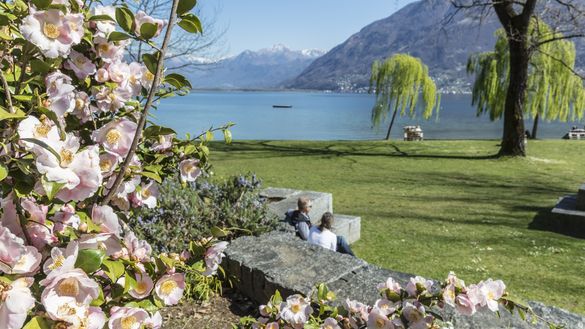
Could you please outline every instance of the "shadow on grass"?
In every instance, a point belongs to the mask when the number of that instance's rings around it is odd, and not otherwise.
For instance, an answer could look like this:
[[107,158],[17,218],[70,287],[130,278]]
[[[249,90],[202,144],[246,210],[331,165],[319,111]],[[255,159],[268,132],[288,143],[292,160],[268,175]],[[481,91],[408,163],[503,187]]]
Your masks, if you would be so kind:
[[[381,144],[367,147],[360,147],[364,144],[358,144],[359,146],[348,147],[347,143],[344,150],[339,150],[333,149],[339,144],[332,144],[322,147],[317,147],[294,145],[275,145],[268,141],[262,141],[260,142],[233,142],[230,146],[223,143],[217,143],[213,145],[214,150],[226,152],[259,152],[266,153],[260,156],[266,158],[293,156],[315,156],[332,157],[355,156],[405,157],[410,158],[443,159],[476,160],[484,160],[495,159],[499,157],[497,154],[489,155],[472,155],[414,154],[402,151],[399,147],[394,144],[388,144],[388,149],[379,147],[385,145]],[[258,153],[254,153],[255,157],[258,157]]]
[[533,220],[529,225],[530,229],[541,231],[552,232],[575,238],[585,239],[585,217],[581,217],[557,214],[552,212],[552,208],[541,208],[537,213]]

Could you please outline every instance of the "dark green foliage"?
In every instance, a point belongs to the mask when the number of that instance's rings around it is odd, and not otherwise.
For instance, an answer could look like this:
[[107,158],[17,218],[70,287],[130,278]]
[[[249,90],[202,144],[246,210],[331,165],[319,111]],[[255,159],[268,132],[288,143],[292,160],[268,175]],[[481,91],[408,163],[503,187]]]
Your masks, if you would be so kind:
[[234,176],[222,182],[213,182],[208,179],[200,178],[194,183],[183,187],[175,180],[168,180],[163,183],[160,190],[159,208],[141,210],[130,220],[130,224],[140,236],[150,242],[154,250],[162,252],[178,252],[187,249],[190,241],[194,241],[211,236],[213,227],[236,228],[228,238],[232,239],[239,236],[249,234],[259,234],[272,230],[277,222],[277,218],[269,214],[265,201],[259,196],[260,182],[253,174]]

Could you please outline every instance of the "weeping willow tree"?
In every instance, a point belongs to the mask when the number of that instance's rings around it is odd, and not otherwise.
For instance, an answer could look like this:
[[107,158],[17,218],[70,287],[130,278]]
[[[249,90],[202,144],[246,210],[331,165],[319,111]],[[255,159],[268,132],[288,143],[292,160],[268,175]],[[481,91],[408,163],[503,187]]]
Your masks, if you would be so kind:
[[376,102],[372,110],[372,122],[374,126],[378,126],[385,121],[390,111],[394,111],[392,117],[386,136],[386,140],[390,140],[390,135],[397,113],[402,116],[408,113],[411,117],[415,117],[417,110],[417,104],[422,93],[423,106],[422,113],[423,118],[427,119],[431,117],[435,108],[438,115],[438,110],[440,102],[440,97],[437,93],[436,85],[429,76],[428,71],[428,67],[422,63],[420,59],[404,54],[397,54],[383,61],[375,61],[372,66],[372,72],[370,80],[370,91],[375,90],[376,98]]
[[[536,139],[539,119],[542,118],[548,121],[562,121],[582,119],[585,106],[585,90],[582,79],[574,73],[576,51],[573,42],[563,39],[561,35],[552,31],[549,26],[541,21],[533,20],[528,34],[534,38],[553,38],[558,40],[542,44],[530,58],[525,100],[524,113],[533,118],[534,122],[531,137]],[[489,114],[491,120],[496,120],[501,118],[504,112],[510,77],[509,44],[504,30],[500,29],[496,33],[497,39],[494,51],[471,56],[468,63],[468,72],[476,76],[473,88],[472,104],[476,106],[478,116],[485,113]],[[540,41],[534,40],[534,44]]]

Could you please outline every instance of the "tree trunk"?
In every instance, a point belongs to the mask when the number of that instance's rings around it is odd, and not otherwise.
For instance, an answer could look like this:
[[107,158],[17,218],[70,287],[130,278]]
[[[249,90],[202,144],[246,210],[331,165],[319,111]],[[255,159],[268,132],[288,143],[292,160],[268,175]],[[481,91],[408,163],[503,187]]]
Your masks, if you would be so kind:
[[531,139],[536,139],[537,137],[537,133],[539,118],[539,114],[537,113],[534,119],[534,121],[531,135]]
[[510,65],[510,83],[507,94],[504,112],[504,127],[502,141],[499,155],[510,156],[525,156],[525,129],[523,117],[523,113],[525,102],[529,62],[530,57],[526,42],[526,29],[513,29],[512,33],[509,33]]
[[387,132],[386,139],[386,140],[390,140],[391,129],[392,129],[397,113],[398,108],[395,108],[390,124]]

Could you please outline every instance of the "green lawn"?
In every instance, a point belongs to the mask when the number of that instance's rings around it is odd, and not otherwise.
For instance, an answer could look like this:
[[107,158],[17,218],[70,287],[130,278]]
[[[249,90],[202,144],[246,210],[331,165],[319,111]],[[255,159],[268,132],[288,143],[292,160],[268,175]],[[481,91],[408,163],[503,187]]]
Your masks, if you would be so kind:
[[499,158],[491,157],[498,151],[497,141],[360,142],[237,142],[230,146],[217,143],[212,145],[212,161],[217,177],[251,171],[264,180],[264,186],[271,186],[332,192],[335,212],[362,216],[362,239],[352,247],[358,256],[372,263],[391,269],[436,278],[444,278],[451,269],[465,280],[471,282],[490,277],[505,280],[511,292],[524,298],[541,301],[585,314],[585,241],[552,232],[528,228],[536,216],[544,218],[560,196],[575,192],[585,180],[585,142],[559,141],[531,141],[528,146],[529,157],[523,159]]

